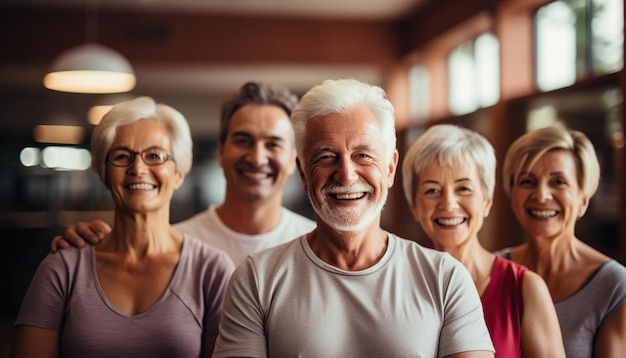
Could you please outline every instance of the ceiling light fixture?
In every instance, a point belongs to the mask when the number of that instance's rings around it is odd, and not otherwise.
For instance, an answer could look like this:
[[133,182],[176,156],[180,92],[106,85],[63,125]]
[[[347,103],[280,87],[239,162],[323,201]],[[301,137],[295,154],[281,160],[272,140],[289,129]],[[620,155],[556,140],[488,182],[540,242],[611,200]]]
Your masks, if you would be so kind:
[[48,72],[44,78],[44,86],[49,89],[64,92],[96,94],[128,92],[135,87],[136,80],[133,68],[127,59],[117,52],[109,48],[95,43],[97,24],[95,13],[96,0],[91,2],[94,7],[91,12],[93,19],[89,22],[89,8],[87,9],[86,22],[87,43],[68,50],[59,55],[53,62]]
[[44,79],[44,86],[48,89],[65,92],[99,94],[128,92],[135,87],[136,80],[132,66],[122,55],[111,49],[95,43],[87,43],[64,52],[54,61]]

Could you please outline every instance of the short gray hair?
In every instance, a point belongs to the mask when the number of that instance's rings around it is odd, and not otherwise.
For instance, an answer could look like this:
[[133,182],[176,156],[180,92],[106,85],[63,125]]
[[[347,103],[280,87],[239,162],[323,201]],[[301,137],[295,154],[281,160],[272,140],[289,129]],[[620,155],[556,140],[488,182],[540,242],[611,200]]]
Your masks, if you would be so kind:
[[495,186],[496,158],[494,149],[487,139],[475,131],[453,125],[442,124],[432,126],[421,136],[416,140],[408,150],[403,161],[402,172],[404,194],[410,206],[414,206],[415,188],[415,181],[420,172],[431,165],[449,165],[461,163],[475,163],[484,195],[488,198],[492,198]]
[[172,155],[174,159],[177,171],[185,175],[191,170],[193,157],[192,140],[189,126],[185,118],[180,112],[169,106],[162,104],[157,104],[151,97],[138,97],[133,99],[116,104],[110,111],[105,114],[101,122],[94,129],[91,140],[92,168],[99,176],[102,182],[106,184],[106,158],[116,135],[117,128],[140,120],[153,120],[165,125],[169,133],[172,145]]

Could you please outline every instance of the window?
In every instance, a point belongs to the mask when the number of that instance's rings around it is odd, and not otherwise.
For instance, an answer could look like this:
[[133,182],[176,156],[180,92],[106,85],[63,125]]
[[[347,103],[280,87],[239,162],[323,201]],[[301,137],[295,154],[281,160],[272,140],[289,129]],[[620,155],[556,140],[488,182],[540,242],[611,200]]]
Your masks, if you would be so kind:
[[462,44],[453,50],[448,59],[449,83],[449,107],[452,114],[459,115],[466,114],[482,108],[494,105],[499,99],[499,73],[500,69],[499,60],[499,44],[497,38],[491,33],[484,33],[472,41]]
[[410,110],[411,121],[415,124],[425,122],[429,112],[429,95],[430,91],[429,87],[430,85],[428,71],[422,66],[418,65],[414,65],[409,72]]
[[595,73],[610,73],[620,71],[623,67],[623,45],[624,41],[623,4],[623,0],[592,0],[593,15],[591,23],[591,29],[592,41],[591,45],[592,61],[592,67]]
[[536,83],[541,90],[547,91],[564,87],[574,84],[577,79],[593,75],[617,72],[623,68],[623,0],[559,0],[539,8],[535,16],[536,38]]

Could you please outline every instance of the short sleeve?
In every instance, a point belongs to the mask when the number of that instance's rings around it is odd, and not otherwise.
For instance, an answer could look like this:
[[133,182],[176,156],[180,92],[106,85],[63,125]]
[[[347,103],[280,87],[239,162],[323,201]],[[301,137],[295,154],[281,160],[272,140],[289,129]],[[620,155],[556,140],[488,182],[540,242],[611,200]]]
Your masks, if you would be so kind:
[[[224,304],[224,308],[219,330],[219,334],[214,352],[213,357],[246,356],[263,357],[267,355],[267,351],[264,328],[264,314],[258,298],[258,281],[255,276],[253,262],[249,256],[237,268],[231,277]],[[246,346],[242,347],[238,342],[246,342]]]
[[439,356],[445,356],[460,352],[478,350],[495,351],[485,322],[481,301],[473,281],[465,268],[459,263],[450,270],[446,285],[444,289],[444,308],[445,316],[440,337]]
[[16,321],[15,325],[28,325],[47,329],[60,330],[62,326],[65,309],[65,303],[68,296],[68,289],[69,273],[62,252],[48,254],[40,264],[35,273],[24,298],[19,312]]

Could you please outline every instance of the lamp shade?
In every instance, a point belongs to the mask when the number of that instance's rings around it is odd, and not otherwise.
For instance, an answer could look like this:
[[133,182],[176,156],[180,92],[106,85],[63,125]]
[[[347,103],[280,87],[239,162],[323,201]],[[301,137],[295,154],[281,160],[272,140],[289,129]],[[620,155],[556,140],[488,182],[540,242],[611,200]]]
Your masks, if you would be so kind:
[[128,92],[134,88],[136,81],[133,69],[129,62],[122,55],[111,49],[95,43],[89,43],[65,51],[55,59],[44,79],[44,86],[48,89],[65,92],[99,94]]

